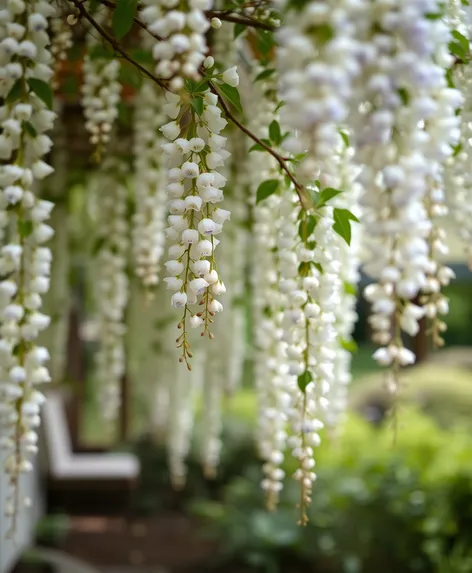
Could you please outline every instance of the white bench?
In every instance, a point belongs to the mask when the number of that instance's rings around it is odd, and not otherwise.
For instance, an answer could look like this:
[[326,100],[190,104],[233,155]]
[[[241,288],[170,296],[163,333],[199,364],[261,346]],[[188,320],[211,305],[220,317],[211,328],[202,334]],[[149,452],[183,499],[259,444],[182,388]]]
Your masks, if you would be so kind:
[[127,480],[132,481],[138,478],[140,471],[140,464],[135,455],[124,453],[109,453],[91,454],[73,453],[70,434],[65,411],[64,399],[58,391],[47,392],[47,400],[43,408],[43,426],[48,456],[48,472],[51,478],[58,480]]

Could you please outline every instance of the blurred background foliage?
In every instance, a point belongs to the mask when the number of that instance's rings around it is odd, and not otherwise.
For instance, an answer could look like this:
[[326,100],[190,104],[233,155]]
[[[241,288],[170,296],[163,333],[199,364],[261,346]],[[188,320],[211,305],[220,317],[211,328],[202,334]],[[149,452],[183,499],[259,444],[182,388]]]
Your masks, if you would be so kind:
[[[261,477],[260,464],[251,437],[253,410],[241,408],[225,425],[225,443],[219,475],[212,481],[204,480],[198,459],[198,439],[190,457],[187,487],[180,493],[172,492],[165,463],[166,455],[151,437],[143,437],[131,446],[142,462],[142,481],[134,501],[134,510],[142,516],[170,510],[178,510],[200,517],[203,523],[202,534],[217,540],[220,549],[212,565],[216,571],[232,571],[236,563],[244,571],[286,572],[313,571],[320,573],[446,573],[471,572],[472,555],[470,543],[472,532],[472,444],[467,420],[459,418],[447,427],[440,427],[433,417],[408,406],[401,409],[396,442],[388,418],[376,426],[355,414],[350,415],[339,437],[326,436],[316,455],[318,479],[314,489],[309,524],[304,528],[298,526],[296,505],[299,492],[296,482],[289,482],[283,493],[278,510],[272,514],[266,510],[260,483]],[[289,473],[295,470],[288,455],[284,469]]]
[[[371,359],[373,349],[369,342],[366,304],[359,302],[359,320],[355,334],[358,349],[353,358],[353,372],[348,419],[338,436],[325,435],[321,446],[315,454],[318,479],[314,489],[308,527],[298,527],[296,505],[299,493],[298,485],[288,479],[277,512],[267,512],[262,490],[260,463],[253,440],[257,417],[251,358],[248,354],[241,388],[236,395],[225,399],[223,450],[218,475],[211,481],[205,480],[200,463],[198,429],[188,461],[188,481],[183,491],[175,492],[170,485],[165,447],[148,430],[147,396],[134,395],[130,406],[133,438],[128,444],[117,444],[113,431],[101,423],[95,392],[92,363],[96,342],[89,342],[86,351],[88,369],[81,433],[82,442],[91,445],[97,442],[137,453],[142,467],[140,486],[133,500],[133,508],[136,515],[149,516],[176,510],[202,519],[202,535],[217,539],[219,550],[205,570],[229,573],[237,572],[296,573],[303,571],[324,573],[472,573],[472,338],[472,305],[470,273],[463,276],[447,289],[451,310],[447,318],[446,349],[430,355],[427,361],[405,371],[398,413],[398,436],[395,444],[391,421],[387,413],[391,405],[391,398],[384,389],[382,373]],[[289,475],[294,469],[287,454],[285,470]],[[74,283],[82,272],[78,260]]]

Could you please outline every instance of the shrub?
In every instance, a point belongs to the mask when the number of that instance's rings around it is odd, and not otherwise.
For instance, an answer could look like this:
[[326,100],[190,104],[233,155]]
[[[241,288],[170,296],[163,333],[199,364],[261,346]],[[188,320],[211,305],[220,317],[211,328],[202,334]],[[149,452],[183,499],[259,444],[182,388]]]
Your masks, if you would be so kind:
[[301,570],[322,573],[429,573],[446,571],[444,564],[456,563],[450,573],[460,573],[470,556],[465,555],[458,566],[457,547],[467,547],[472,531],[472,446],[467,432],[462,429],[442,430],[426,417],[404,411],[396,447],[392,443],[392,430],[386,427],[378,430],[358,419],[351,419],[345,429],[343,440],[338,443],[324,443],[317,455],[319,471],[313,494],[309,525],[305,528],[297,527],[295,506],[298,495],[297,485],[293,483],[286,488],[278,512],[271,515],[264,508],[259,484],[261,475],[255,466],[249,466],[226,487],[221,501],[199,502],[195,510],[206,517],[211,534],[219,538],[222,549],[220,559],[223,566],[235,560],[241,560],[256,570],[290,572],[297,563]]
[[[406,404],[413,405],[432,417],[442,426],[447,427],[457,423],[468,424],[472,430],[470,414],[472,407],[472,387],[471,380],[472,368],[466,364],[460,364],[456,353],[453,364],[434,362],[414,367],[404,372],[402,376],[403,381],[400,396],[400,401]],[[385,413],[390,407],[392,398],[382,383],[382,374],[376,374],[367,376],[353,384],[350,393],[350,406],[362,415],[374,420],[382,418]],[[469,357],[469,350],[465,356]],[[450,351],[444,351],[447,355]]]

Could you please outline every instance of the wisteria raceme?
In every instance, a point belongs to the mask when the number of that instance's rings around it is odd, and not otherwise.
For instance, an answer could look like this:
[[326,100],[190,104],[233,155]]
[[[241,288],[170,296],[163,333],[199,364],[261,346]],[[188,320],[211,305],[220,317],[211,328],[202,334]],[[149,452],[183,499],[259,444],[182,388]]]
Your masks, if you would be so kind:
[[[86,121],[85,126],[90,135],[90,141],[96,148],[96,158],[100,159],[110,140],[114,124],[118,116],[118,102],[120,101],[121,85],[119,81],[120,61],[114,58],[109,58],[100,53],[100,41],[93,33],[87,35],[88,49],[84,59],[84,69],[82,89],[82,104]],[[109,15],[106,11],[101,11],[96,17],[99,23],[106,23]]]
[[448,159],[448,167],[446,173],[446,197],[453,217],[457,224],[457,229],[463,242],[470,268],[472,268],[472,90],[472,67],[470,63],[458,66],[454,79],[464,95],[464,103],[462,109],[461,137],[455,154]]
[[56,91],[60,86],[60,74],[61,76],[63,62],[67,59],[68,51],[73,46],[72,35],[72,31],[71,27],[66,20],[63,13],[59,13],[55,17],[51,19],[51,54],[53,57],[54,70],[53,83],[53,87]]
[[[223,310],[223,305],[215,298],[226,291],[217,271],[214,251],[219,242],[215,235],[221,232],[225,221],[229,219],[230,212],[217,206],[223,199],[222,189],[227,179],[215,169],[224,165],[224,161],[230,154],[224,148],[227,139],[218,134],[228,123],[221,116],[216,95],[207,91],[203,96],[201,116],[196,117],[195,111],[191,111],[193,117],[185,133],[178,122],[182,114],[180,95],[167,94],[168,103],[165,107],[166,113],[172,120],[160,129],[169,142],[162,146],[168,165],[168,183],[166,188],[169,199],[169,227],[165,230],[170,243],[168,260],[165,265],[168,276],[165,280],[168,288],[174,292],[171,301],[174,308],[183,308],[183,315],[179,325],[182,332],[178,339],[178,345],[182,350],[181,361],[185,361],[188,367],[191,355],[188,339],[188,323],[194,328],[202,327],[202,337],[206,334],[213,338],[210,328],[215,314]],[[198,304],[196,313],[191,307]]]
[[[285,344],[282,338],[281,326],[286,297],[279,289],[279,282],[277,240],[280,224],[280,196],[275,194],[258,203],[257,198],[257,190],[264,180],[278,179],[282,184],[283,178],[279,173],[273,157],[251,153],[247,160],[247,170],[253,174],[250,180],[252,194],[254,219],[252,243],[253,245],[251,274],[254,322],[255,362],[255,373],[258,408],[258,418],[257,439],[260,456],[264,462],[263,468],[264,474],[262,486],[266,494],[268,507],[275,508],[283,485],[284,472],[281,468],[286,447],[287,410],[290,402],[290,396],[286,385],[290,383],[286,366]],[[264,92],[274,87],[271,81],[255,83],[250,91],[251,111],[250,127],[260,138],[269,138],[268,126],[274,117],[275,103],[263,97]],[[255,78],[261,70],[256,68],[251,79]]]
[[283,204],[279,254],[281,275],[285,279],[280,285],[290,304],[285,313],[283,327],[289,361],[289,372],[298,382],[292,395],[290,447],[300,466],[294,476],[301,484],[301,524],[306,523],[306,506],[310,503],[312,483],[316,478],[314,471],[313,447],[319,444],[319,430],[323,427],[331,388],[335,381],[336,358],[340,355],[339,330],[345,331],[337,321],[336,312],[342,300],[341,259],[342,250],[336,228],[338,217],[345,216],[355,219],[350,212],[331,207],[331,199],[340,193],[339,154],[342,147],[342,137],[339,130],[348,119],[355,81],[361,70],[357,60],[359,48],[354,24],[363,3],[324,1],[295,7],[289,2],[282,4],[285,19],[277,35],[279,42],[277,53],[280,92],[285,104],[281,109],[281,126],[289,128],[290,134],[283,144],[287,152],[303,155],[295,171],[299,181],[311,188],[317,207],[316,212],[297,211],[298,198],[289,196]]
[[[44,312],[51,316],[51,324],[41,335],[39,339],[40,344],[48,349],[50,354],[49,369],[53,383],[60,383],[65,377],[67,362],[67,354],[68,332],[71,303],[69,285],[71,254],[69,249],[70,235],[70,220],[67,197],[68,178],[67,165],[68,154],[65,139],[65,127],[59,118],[55,124],[53,134],[56,144],[51,155],[51,163],[54,168],[54,173],[41,184],[41,195],[52,201],[55,205],[51,215],[50,224],[55,232],[50,244],[52,256],[52,263],[50,275],[50,287],[48,292],[43,298]],[[58,116],[62,110],[58,107]]]
[[[354,81],[360,71],[357,56],[358,49],[353,21],[363,3],[325,0],[320,2],[308,2],[299,10],[292,6],[290,1],[280,2],[284,15],[283,24],[276,34],[279,44],[277,51],[277,68],[279,72],[279,93],[285,104],[280,110],[281,124],[290,129],[290,134],[283,145],[291,154],[306,154],[296,171],[301,183],[313,184],[321,173],[327,180],[320,183],[326,187],[332,185],[328,180],[329,171],[323,163],[330,162],[333,150],[338,144],[338,127],[348,116]],[[352,13],[356,4],[358,9]]]
[[[335,309],[338,344],[334,361],[334,378],[328,394],[328,407],[326,415],[326,424],[332,431],[337,432],[341,425],[341,418],[346,413],[348,386],[352,379],[351,370],[351,361],[354,342],[352,338],[353,330],[358,317],[356,311],[357,298],[356,287],[359,281],[360,275],[359,269],[362,232],[360,225],[355,225],[352,229],[352,236],[350,246],[338,236],[334,237],[339,247],[340,259],[340,279],[342,283],[340,295],[340,302]],[[332,203],[335,207],[347,209],[360,219],[362,215],[359,204],[362,188],[356,180],[360,169],[352,163],[353,149],[347,146],[339,155],[340,188],[346,190],[334,198]]]
[[8,433],[1,443],[6,455],[3,471],[7,474],[9,488],[7,500],[2,500],[2,510],[12,519],[10,534],[14,534],[20,505],[28,501],[20,499],[19,481],[21,473],[30,471],[33,467],[31,459],[37,452],[37,428],[40,423],[40,409],[45,397],[35,387],[51,380],[45,364],[50,357],[47,349],[36,344],[39,333],[49,325],[50,318],[41,312],[42,295],[48,290],[51,259],[51,251],[43,245],[53,236],[53,230],[47,223],[54,203],[38,199],[33,192],[35,182],[51,174],[53,170],[42,158],[50,152],[52,142],[45,132],[51,129],[55,115],[35,93],[38,86],[51,80],[52,74],[47,20],[55,13],[52,4],[44,0],[33,0],[29,2],[9,2],[7,9],[0,11],[0,94],[3,102],[0,112],[2,132],[0,136],[0,154],[3,164],[0,168],[0,225],[4,231],[3,244],[0,251],[0,366],[1,373],[0,394],[0,412]]
[[164,80],[170,80],[170,88],[176,92],[184,87],[184,78],[197,79],[201,76],[199,69],[203,62],[208,51],[206,40],[206,34],[210,27],[210,23],[203,12],[212,8],[212,0],[186,0],[179,2],[175,0],[143,0],[144,8],[140,13],[140,17],[150,32],[160,38],[155,44],[152,51],[153,58],[156,62],[155,71],[156,76]]
[[126,332],[125,313],[128,299],[129,281],[127,270],[129,255],[129,231],[127,217],[128,201],[127,203],[128,190],[124,183],[127,171],[126,164],[114,158],[108,158],[104,163],[102,173],[94,181],[98,207],[97,220],[97,242],[96,267],[94,271],[94,282],[98,316],[99,346],[96,357],[97,380],[100,390],[101,410],[105,419],[112,419],[116,416],[120,403],[120,384],[125,371],[125,336]]
[[[329,392],[334,379],[334,367],[338,343],[335,311],[340,303],[342,287],[340,276],[340,257],[333,227],[333,207],[324,206],[320,212],[320,217],[313,230],[301,240],[295,197],[287,195],[282,206],[281,215],[283,223],[279,238],[280,273],[283,278],[279,287],[287,296],[290,303],[285,312],[283,323],[284,339],[287,343],[289,372],[295,379],[290,415],[291,434],[289,441],[293,456],[299,460],[300,466],[294,476],[300,483],[302,490],[300,507],[302,524],[307,523],[306,508],[310,503],[312,483],[315,479],[313,449],[320,444],[319,432],[323,427]],[[306,241],[313,242],[313,250],[306,249]]]
[[383,346],[373,355],[379,363],[396,367],[408,365],[415,361],[415,355],[402,345],[401,330],[413,336],[419,331],[418,321],[425,315],[425,309],[410,301],[423,292],[435,292],[438,280],[429,278],[437,272],[436,252],[430,251],[430,238],[435,231],[430,218],[430,206],[435,199],[443,200],[442,165],[451,152],[451,147],[457,139],[458,120],[455,116],[455,107],[461,102],[456,90],[448,88],[443,67],[452,64],[448,49],[449,33],[443,21],[428,18],[428,14],[441,9],[436,2],[402,2],[397,6],[383,6],[371,23],[373,34],[368,40],[372,50],[370,59],[365,66],[362,84],[366,88],[363,99],[377,103],[375,107],[365,106],[364,113],[354,131],[357,137],[358,159],[364,166],[361,179],[364,186],[365,220],[372,234],[369,244],[370,256],[366,269],[378,282],[368,287],[365,295],[372,304],[373,314],[369,320],[375,332],[374,340]]
[[148,288],[155,286],[159,279],[160,260],[164,252],[165,237],[164,233],[166,201],[165,188],[165,171],[162,162],[162,153],[160,147],[164,140],[158,130],[166,120],[161,111],[164,99],[154,85],[147,83],[142,86],[135,103],[135,141],[134,145],[135,163],[135,182],[136,208],[133,224],[133,250],[137,276],[141,279],[143,285]]

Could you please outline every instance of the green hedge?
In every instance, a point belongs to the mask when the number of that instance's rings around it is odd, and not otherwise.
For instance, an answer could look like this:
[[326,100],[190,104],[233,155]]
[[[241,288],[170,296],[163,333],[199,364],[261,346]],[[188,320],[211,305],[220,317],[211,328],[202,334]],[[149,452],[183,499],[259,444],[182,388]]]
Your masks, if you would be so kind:
[[314,487],[309,526],[303,529],[296,525],[297,518],[295,506],[299,495],[297,485],[289,480],[278,511],[272,515],[265,510],[259,484],[261,476],[257,464],[248,464],[240,469],[242,476],[233,478],[217,501],[200,500],[193,503],[194,511],[206,517],[210,535],[217,537],[221,544],[220,564],[223,571],[234,561],[242,561],[255,570],[274,571],[314,571],[321,573],[459,573],[470,571],[470,541],[472,533],[472,443],[468,431],[458,428],[443,431],[429,418],[410,412],[403,412],[396,447],[392,443],[392,430],[386,427],[379,431],[359,419],[350,420],[339,443],[324,443],[317,453],[318,479]]

